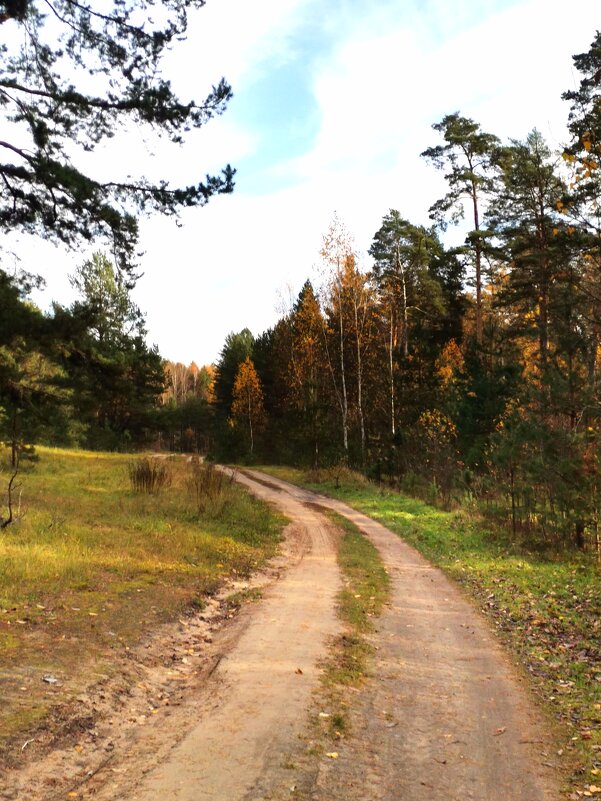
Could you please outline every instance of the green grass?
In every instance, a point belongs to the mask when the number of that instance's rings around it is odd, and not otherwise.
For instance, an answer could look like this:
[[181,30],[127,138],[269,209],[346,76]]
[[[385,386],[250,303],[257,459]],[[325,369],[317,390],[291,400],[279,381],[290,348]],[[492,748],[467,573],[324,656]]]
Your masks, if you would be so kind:
[[314,723],[319,725],[321,732],[334,740],[348,734],[350,729],[347,711],[346,688],[360,686],[369,672],[369,662],[374,650],[366,637],[373,629],[373,620],[379,616],[390,592],[390,580],[377,550],[350,521],[329,511],[328,516],[342,532],[338,548],[338,560],[341,570],[343,586],[338,597],[338,613],[345,626],[345,631],[336,639],[324,664],[321,705],[329,708],[328,717],[314,716]]
[[[0,532],[0,692],[4,699],[0,715],[0,741],[15,732],[47,702],[39,692],[42,672],[72,678],[85,660],[104,659],[111,650],[128,647],[160,622],[171,620],[187,606],[202,606],[204,596],[215,592],[227,576],[246,576],[276,552],[284,521],[268,507],[228,480],[224,486],[224,496],[200,511],[190,485],[192,466],[180,459],[166,461],[172,484],[153,496],[132,491],[127,470],[132,456],[39,448],[39,461],[22,468],[22,519]],[[6,471],[0,474],[0,488],[4,494]],[[20,687],[27,686],[27,701]]]
[[488,531],[483,522],[463,511],[445,512],[410,497],[382,489],[347,471],[341,478],[325,471],[320,475],[306,474],[293,468],[267,467],[266,472],[339,499],[377,520],[401,536],[461,584],[483,612],[490,617],[492,624],[529,675],[542,705],[561,722],[564,740],[561,748],[574,766],[572,790],[587,794],[582,797],[601,798],[601,794],[588,788],[601,786],[601,580],[598,563],[574,553],[542,553],[513,542],[501,532]]

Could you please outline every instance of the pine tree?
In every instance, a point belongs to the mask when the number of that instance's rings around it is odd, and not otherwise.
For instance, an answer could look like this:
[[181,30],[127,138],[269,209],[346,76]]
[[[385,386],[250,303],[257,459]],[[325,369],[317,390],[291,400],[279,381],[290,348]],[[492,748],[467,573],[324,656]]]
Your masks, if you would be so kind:
[[492,188],[493,170],[493,156],[499,144],[498,137],[481,131],[479,124],[468,118],[463,117],[458,112],[445,116],[440,123],[434,124],[433,129],[443,135],[445,144],[426,149],[421,155],[439,169],[449,169],[445,175],[450,191],[430,208],[431,217],[444,228],[449,215],[453,223],[464,217],[464,201],[471,205],[472,230],[468,233],[466,241],[468,249],[473,255],[476,296],[476,341],[482,343],[483,329],[482,306],[483,272],[482,261],[485,232],[481,227],[482,200]]
[[208,176],[202,181],[185,187],[172,187],[165,179],[153,183],[145,178],[95,177],[81,167],[81,156],[129,125],[166,136],[174,144],[182,144],[187,131],[197,129],[224,110],[231,96],[231,89],[222,78],[202,102],[180,100],[161,71],[161,58],[186,34],[189,10],[203,5],[205,0],[166,0],[157,6],[147,0],[109,0],[99,8],[72,0],[0,0],[0,21],[3,45],[0,51],[0,106],[3,132],[0,151],[5,154],[0,166],[3,191],[0,201],[0,227],[37,234],[70,244],[108,236],[120,269],[131,268],[135,257],[139,212],[152,211],[173,215],[181,208],[204,205],[213,194],[232,191],[234,171],[227,165],[220,176]]

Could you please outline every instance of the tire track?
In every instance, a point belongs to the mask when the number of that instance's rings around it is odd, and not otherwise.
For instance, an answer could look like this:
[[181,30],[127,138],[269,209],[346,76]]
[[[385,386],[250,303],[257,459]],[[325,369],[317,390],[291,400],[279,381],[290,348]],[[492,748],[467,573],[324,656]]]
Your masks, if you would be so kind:
[[322,765],[314,798],[326,801],[430,801],[434,798],[449,801],[552,801],[560,796],[558,781],[549,753],[553,753],[549,727],[533,705],[523,684],[485,623],[454,584],[390,530],[343,503],[252,471],[246,473],[301,502],[333,510],[355,523],[377,547],[391,577],[392,601],[377,625],[378,633],[371,639],[377,650],[375,675],[354,706],[352,717],[354,736],[340,751],[339,759]]

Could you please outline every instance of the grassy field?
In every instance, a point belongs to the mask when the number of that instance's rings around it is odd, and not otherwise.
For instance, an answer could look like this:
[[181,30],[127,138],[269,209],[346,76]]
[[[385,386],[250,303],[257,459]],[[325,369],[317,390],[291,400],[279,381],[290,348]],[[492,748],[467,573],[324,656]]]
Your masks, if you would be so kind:
[[[38,449],[39,461],[25,466],[19,478],[22,485],[22,518],[0,532],[0,696],[0,742],[44,716],[49,702],[41,678],[47,673],[61,680],[96,662],[109,659],[113,649],[127,649],[160,622],[171,620],[187,606],[201,606],[206,595],[214,592],[227,576],[245,576],[275,553],[284,520],[237,486],[226,480],[220,496],[198,503],[192,480],[193,466],[180,458],[162,462],[169,474],[169,485],[154,495],[132,492],[128,471],[132,456]],[[4,490],[7,470],[0,474]]]
[[573,552],[555,553],[532,552],[499,533],[488,531],[482,522],[461,511],[445,512],[414,499],[378,487],[348,472],[337,475],[326,471],[317,476],[290,468],[269,467],[265,470],[279,477],[340,499],[382,523],[405,539],[464,586],[476,603],[491,619],[494,626],[529,674],[542,703],[561,723],[566,739],[561,749],[575,766],[571,791],[573,798],[601,798],[601,577],[598,564]]

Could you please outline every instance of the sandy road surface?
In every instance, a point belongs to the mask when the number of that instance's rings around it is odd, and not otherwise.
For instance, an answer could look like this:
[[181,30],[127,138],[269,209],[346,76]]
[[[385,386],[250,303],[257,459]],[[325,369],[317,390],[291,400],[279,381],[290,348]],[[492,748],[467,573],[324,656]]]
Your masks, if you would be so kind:
[[378,649],[373,679],[360,696],[353,714],[354,737],[341,747],[338,761],[323,763],[314,797],[326,801],[433,801],[549,801],[560,798],[544,723],[534,709],[510,665],[481,618],[451,582],[420,555],[383,526],[342,503],[249,470],[248,475],[264,481],[304,503],[319,504],[351,519],[377,546],[392,579],[392,602],[381,617],[373,643]]
[[[161,634],[149,653],[170,651],[176,641],[196,656],[182,659],[169,670],[158,660],[136,663],[140,699],[100,719],[78,752],[67,746],[48,755],[46,762],[34,760],[17,776],[6,774],[0,796],[8,801],[55,801],[69,797],[99,801],[280,801],[297,798],[309,801],[549,801],[560,799],[544,726],[485,623],[447,579],[387,529],[341,503],[248,470],[236,478],[262,498],[275,504],[290,518],[285,549],[287,565],[278,580],[268,585],[259,604],[246,606],[238,618],[213,631],[207,645],[204,618],[179,621],[175,638]],[[336,760],[310,753],[306,738],[307,713],[318,684],[320,658],[326,655],[330,638],[341,630],[334,610],[340,581],[335,555],[336,530],[315,509],[315,504],[338,511],[359,526],[379,549],[392,579],[392,597],[372,637],[376,655],[371,679],[348,699],[353,735],[338,742]],[[167,686],[171,705],[148,712],[148,696],[140,688],[151,685],[153,700]],[[123,694],[117,686],[113,698],[121,704]],[[181,694],[172,685],[185,677]],[[132,735],[125,725],[134,717]]]
[[237,478],[261,497],[274,502],[303,532],[306,554],[267,593],[236,645],[221,662],[212,688],[213,708],[156,769],[150,771],[130,796],[131,801],[238,801],[245,798],[262,798],[285,787],[289,792],[290,779],[283,761],[302,746],[299,736],[304,729],[311,693],[318,681],[318,662],[325,652],[328,638],[337,632],[339,626],[335,613],[335,597],[340,585],[332,529],[321,516],[289,495],[277,493],[242,476]]

